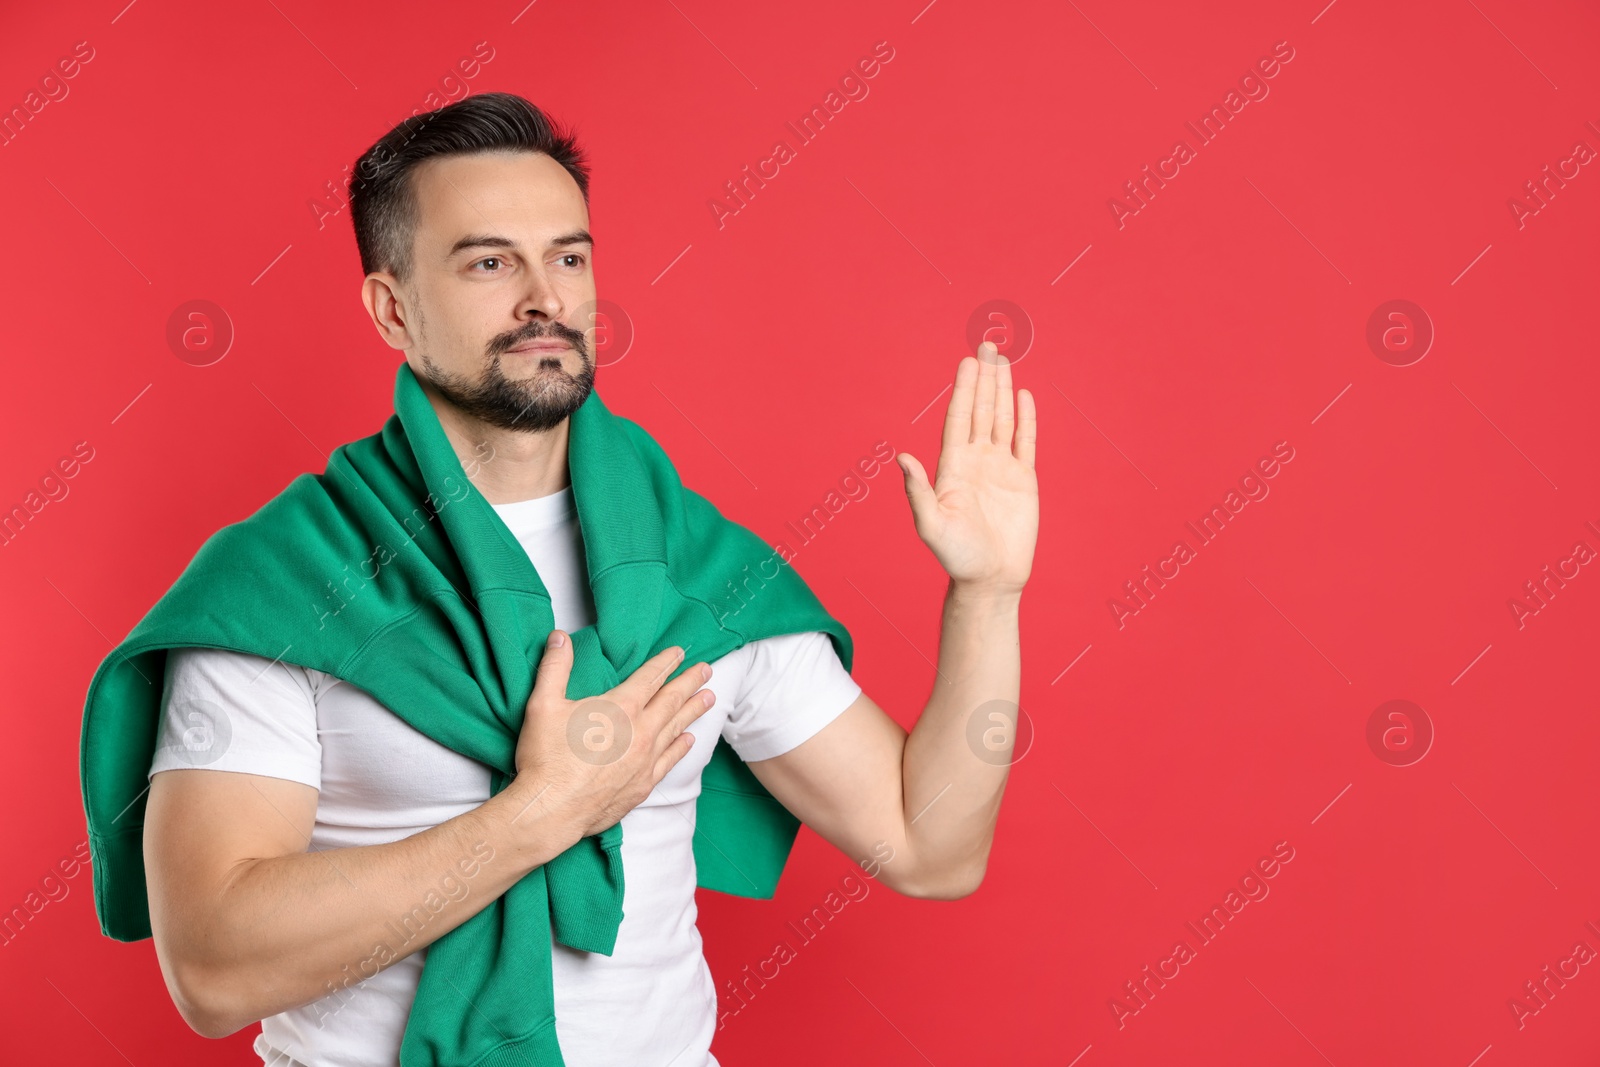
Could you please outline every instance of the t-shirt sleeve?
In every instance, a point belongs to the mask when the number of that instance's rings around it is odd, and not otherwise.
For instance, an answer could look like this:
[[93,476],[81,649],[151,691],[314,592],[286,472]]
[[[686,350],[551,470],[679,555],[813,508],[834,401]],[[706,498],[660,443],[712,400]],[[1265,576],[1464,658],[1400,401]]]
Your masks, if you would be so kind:
[[760,639],[750,643],[751,661],[722,733],[743,761],[756,761],[781,755],[809,739],[838,717],[863,691],[845,669],[827,633],[807,632]]
[[168,652],[157,748],[148,775],[166,770],[200,768],[257,774],[300,782],[321,790],[321,755],[315,699],[317,681],[305,668],[236,651],[207,648],[178,648]]

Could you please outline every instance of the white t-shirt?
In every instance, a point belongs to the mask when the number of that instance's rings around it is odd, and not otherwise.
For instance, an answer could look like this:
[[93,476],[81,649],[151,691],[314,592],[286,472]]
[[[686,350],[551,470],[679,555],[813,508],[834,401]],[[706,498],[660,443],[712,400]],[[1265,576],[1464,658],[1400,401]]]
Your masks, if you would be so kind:
[[[771,758],[798,746],[836,718],[862,692],[840,663],[828,636],[817,631],[753,641],[712,662],[715,704],[689,727],[697,741],[644,802],[623,817],[624,915],[612,956],[551,944],[557,1036],[569,1067],[718,1067],[708,1048],[715,1030],[717,997],[696,924],[696,874],[692,845],[700,778],[720,734],[746,762]],[[387,843],[413,835],[481,805],[490,797],[490,769],[428,738],[361,690],[324,672],[226,650],[189,648],[168,655],[162,730],[150,773],[197,766],[265,775],[304,783],[320,790],[309,851]],[[265,1019],[254,1047],[268,1067],[393,1067],[427,951],[425,947],[319,1001]],[[551,595],[555,625],[570,632],[596,621],[570,487],[550,496],[494,507],[528,552]],[[218,729],[208,740],[221,754],[198,757],[184,745],[199,743],[184,707],[196,700],[209,701],[227,717],[226,746]]]

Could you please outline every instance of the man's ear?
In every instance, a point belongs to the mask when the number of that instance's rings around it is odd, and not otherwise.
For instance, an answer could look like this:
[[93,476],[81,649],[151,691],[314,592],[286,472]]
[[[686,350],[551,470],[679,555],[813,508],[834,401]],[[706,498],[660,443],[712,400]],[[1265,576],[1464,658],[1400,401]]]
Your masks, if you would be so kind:
[[412,330],[414,310],[407,302],[402,292],[402,287],[393,274],[379,271],[367,275],[362,286],[362,301],[380,335],[390,347],[402,351],[411,348],[415,340]]

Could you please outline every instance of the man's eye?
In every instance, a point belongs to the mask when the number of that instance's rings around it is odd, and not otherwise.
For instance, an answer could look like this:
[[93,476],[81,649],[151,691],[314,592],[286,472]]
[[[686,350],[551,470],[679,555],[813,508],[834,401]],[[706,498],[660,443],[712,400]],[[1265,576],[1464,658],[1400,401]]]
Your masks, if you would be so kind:
[[477,262],[474,266],[480,266],[491,263],[498,264],[502,262],[498,257],[488,257]]
[[573,259],[582,261],[583,257],[581,254],[575,253],[569,253],[558,258],[563,259]]

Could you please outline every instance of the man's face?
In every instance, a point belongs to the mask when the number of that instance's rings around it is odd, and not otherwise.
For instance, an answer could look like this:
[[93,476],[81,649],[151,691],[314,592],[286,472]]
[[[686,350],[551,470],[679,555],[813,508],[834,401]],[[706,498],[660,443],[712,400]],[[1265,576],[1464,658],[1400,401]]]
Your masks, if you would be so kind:
[[413,342],[406,353],[413,370],[460,410],[493,425],[512,430],[546,430],[574,413],[593,388],[594,368],[590,338],[596,296],[587,208],[576,182],[560,164],[540,152],[496,152],[428,160],[411,174],[420,213],[412,251],[412,277],[400,292]]

